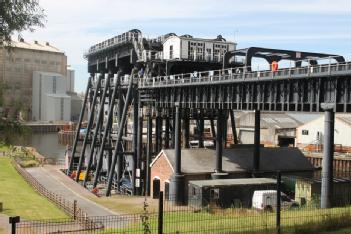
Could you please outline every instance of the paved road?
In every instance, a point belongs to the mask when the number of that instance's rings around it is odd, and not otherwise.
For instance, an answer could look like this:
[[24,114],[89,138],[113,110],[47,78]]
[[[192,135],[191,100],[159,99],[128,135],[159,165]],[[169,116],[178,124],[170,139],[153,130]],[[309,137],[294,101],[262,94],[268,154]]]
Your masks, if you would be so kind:
[[98,204],[93,202],[88,199],[89,196],[95,196],[88,191],[80,185],[70,179],[61,172],[57,166],[46,165],[43,167],[27,168],[26,170],[44,186],[49,190],[64,197],[66,199],[73,202],[76,199],[78,206],[90,216],[97,216],[120,215],[110,210]]

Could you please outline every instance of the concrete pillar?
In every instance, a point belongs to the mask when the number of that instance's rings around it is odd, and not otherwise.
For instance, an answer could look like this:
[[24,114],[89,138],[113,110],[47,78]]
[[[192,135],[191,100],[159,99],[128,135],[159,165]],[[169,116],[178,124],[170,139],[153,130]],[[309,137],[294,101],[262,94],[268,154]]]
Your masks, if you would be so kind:
[[254,145],[253,164],[253,171],[255,172],[259,171],[260,157],[260,110],[255,110],[255,118],[254,137]]
[[322,107],[325,111],[324,137],[324,145],[322,165],[322,174],[321,197],[321,208],[331,208],[333,201],[333,165],[334,143],[334,124],[335,118],[334,109],[334,105],[326,104],[322,104]]

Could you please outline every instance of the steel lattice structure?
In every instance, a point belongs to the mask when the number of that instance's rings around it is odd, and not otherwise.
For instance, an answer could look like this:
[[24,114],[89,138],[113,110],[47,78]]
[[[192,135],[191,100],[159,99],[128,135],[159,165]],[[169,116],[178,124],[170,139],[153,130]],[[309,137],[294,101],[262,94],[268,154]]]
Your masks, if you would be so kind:
[[[78,182],[81,171],[85,171],[86,175],[83,184],[95,188],[99,182],[107,182],[106,195],[110,195],[112,190],[121,191],[123,177],[128,176],[133,194],[150,194],[150,163],[153,156],[163,148],[175,148],[177,159],[173,184],[173,193],[182,194],[181,151],[181,133],[183,137],[183,147],[189,147],[189,119],[196,120],[199,133],[199,147],[203,146],[202,134],[205,120],[210,120],[212,128],[216,134],[216,148],[217,160],[214,166],[215,177],[224,173],[221,166],[221,153],[223,146],[223,139],[226,135],[226,121],[229,117],[233,126],[235,126],[233,110],[256,111],[254,168],[259,172],[259,127],[260,111],[270,111],[327,112],[351,112],[351,63],[345,61],[342,56],[334,55],[252,47],[244,50],[228,51],[221,62],[215,63],[173,60],[165,61],[159,58],[145,57],[144,54],[154,54],[162,49],[162,37],[150,40],[143,38],[140,30],[132,30],[100,44],[93,46],[85,56],[88,61],[88,70],[91,75],[89,79],[73,148],[73,153],[68,175],[77,170],[75,178]],[[276,70],[251,70],[251,61],[253,57],[265,58],[269,63],[286,59],[295,62],[295,66]],[[88,114],[88,119],[85,136],[81,140],[79,134],[85,110]],[[240,63],[233,59],[236,55],[245,56],[245,63]],[[329,64],[317,64],[320,58],[329,58]],[[143,133],[144,121],[146,121],[147,132]],[[327,182],[333,176],[327,171]],[[233,134],[235,143],[237,142],[235,128]],[[307,66],[302,66],[302,60],[307,61]],[[102,170],[103,164],[107,165],[107,171]],[[184,68],[188,73],[179,74]],[[146,135],[146,141],[143,145],[143,135]],[[155,122],[155,132],[151,131]],[[180,194],[178,201],[182,202]]]

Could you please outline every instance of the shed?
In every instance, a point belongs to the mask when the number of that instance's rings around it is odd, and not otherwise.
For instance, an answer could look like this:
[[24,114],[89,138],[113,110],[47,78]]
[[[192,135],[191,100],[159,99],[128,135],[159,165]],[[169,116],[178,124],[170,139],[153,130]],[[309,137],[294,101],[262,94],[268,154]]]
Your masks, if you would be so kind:
[[208,205],[214,203],[218,206],[225,208],[234,206],[237,207],[246,207],[248,208],[252,206],[252,198],[254,191],[259,190],[269,190],[276,189],[276,180],[268,178],[244,178],[242,179],[227,179],[207,180],[203,180],[189,181],[188,198],[188,204],[194,207],[202,208]]

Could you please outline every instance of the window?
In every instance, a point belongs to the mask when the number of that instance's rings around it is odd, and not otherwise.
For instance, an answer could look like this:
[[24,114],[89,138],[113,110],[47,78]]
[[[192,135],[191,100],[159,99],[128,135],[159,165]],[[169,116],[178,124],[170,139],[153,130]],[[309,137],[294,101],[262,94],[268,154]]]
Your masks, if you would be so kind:
[[170,45],[170,57],[169,55],[170,59],[173,59],[173,45]]
[[56,94],[56,77],[53,77],[53,93]]
[[219,188],[213,188],[215,189],[211,189],[210,192],[210,198],[213,199],[219,199]]
[[309,135],[309,131],[307,130],[302,130],[302,135]]

